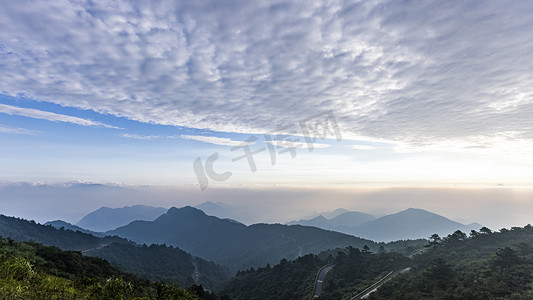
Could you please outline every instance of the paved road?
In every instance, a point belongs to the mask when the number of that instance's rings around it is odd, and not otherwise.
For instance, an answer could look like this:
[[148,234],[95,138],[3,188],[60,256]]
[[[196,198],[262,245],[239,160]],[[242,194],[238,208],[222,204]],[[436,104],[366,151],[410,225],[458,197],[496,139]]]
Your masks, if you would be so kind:
[[349,299],[352,300],[359,299],[363,299],[368,297],[368,295],[377,290],[378,287],[388,278],[395,272],[393,271],[391,271],[379,280],[371,285],[367,288],[355,296]]
[[334,266],[335,265],[329,265],[321,268],[317,274],[316,280],[315,283],[313,295],[311,296],[310,300],[314,299],[319,297],[322,291],[325,279],[327,274]]

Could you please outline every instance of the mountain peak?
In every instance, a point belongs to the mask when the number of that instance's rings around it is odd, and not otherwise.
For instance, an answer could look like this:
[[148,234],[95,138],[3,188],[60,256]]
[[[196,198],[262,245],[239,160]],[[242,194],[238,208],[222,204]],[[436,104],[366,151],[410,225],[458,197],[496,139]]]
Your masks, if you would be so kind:
[[159,207],[154,207],[142,205],[136,205],[132,206],[127,206],[119,208],[102,207],[84,216],[76,225],[97,232],[104,232],[128,224],[133,221],[140,220],[151,221],[155,219],[166,212],[166,209]]
[[393,215],[398,214],[422,214],[435,215],[439,215],[434,213],[423,209],[417,208],[409,208],[407,209],[396,213]]
[[310,220],[312,221],[324,221],[328,220],[322,215],[320,215],[316,217],[312,219]]
[[167,214],[188,213],[189,214],[191,214],[192,213],[205,215],[205,214],[202,210],[189,206],[184,206],[186,207],[179,208],[175,207],[171,207],[167,212]]

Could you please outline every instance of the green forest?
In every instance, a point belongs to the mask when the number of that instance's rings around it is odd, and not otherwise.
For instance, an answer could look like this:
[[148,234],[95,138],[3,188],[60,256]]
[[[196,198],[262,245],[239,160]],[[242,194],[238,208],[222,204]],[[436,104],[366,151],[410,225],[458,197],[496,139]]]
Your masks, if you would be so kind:
[[486,228],[468,234],[458,231],[445,237],[434,235],[429,238],[425,247],[408,255],[395,252],[388,252],[383,249],[372,253],[368,247],[361,249],[351,247],[324,252],[319,255],[308,255],[292,261],[282,260],[279,264],[240,272],[220,290],[235,300],[248,299],[307,299],[311,296],[316,272],[324,265],[333,264],[334,268],[328,273],[325,288],[318,300],[346,300],[352,298],[388,273],[394,272],[374,293],[369,294],[369,299],[533,299],[533,227],[529,225],[523,228],[515,227],[494,232]]
[[103,259],[85,256],[75,251],[63,251],[56,247],[44,246],[33,241],[23,242],[16,242],[11,239],[0,238],[0,294],[2,299],[106,299],[167,299],[200,300],[203,292],[197,293],[200,287],[193,287],[189,290],[183,289],[176,285],[149,281],[121,271],[111,265]]
[[413,271],[397,276],[378,289],[376,293],[371,294],[370,299],[533,299],[533,227],[529,225],[523,228],[514,227],[509,230],[503,229],[498,232],[493,232],[486,228],[479,231],[473,231],[468,235],[458,231],[444,238],[435,235],[431,237],[427,252],[416,256],[412,259]]
[[[229,278],[231,274],[227,269],[220,266],[191,255],[176,247],[161,245],[138,245],[123,238],[114,236],[98,237],[78,231],[74,231],[62,228],[58,229],[22,219],[0,215],[0,236],[9,237],[16,241],[34,241],[46,245],[58,247],[63,250],[81,251],[85,256],[93,256],[105,259],[113,266],[123,271],[135,274],[144,279],[148,279],[153,281],[174,282],[182,286],[188,286],[196,284],[201,285],[208,289],[212,289]],[[196,279],[192,276],[196,269],[198,275]]]

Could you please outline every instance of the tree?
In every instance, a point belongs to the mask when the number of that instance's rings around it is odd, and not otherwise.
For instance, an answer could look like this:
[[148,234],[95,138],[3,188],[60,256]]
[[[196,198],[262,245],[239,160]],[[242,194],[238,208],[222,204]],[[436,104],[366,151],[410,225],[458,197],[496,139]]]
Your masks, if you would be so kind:
[[132,297],[133,293],[133,287],[130,283],[125,281],[121,278],[109,278],[103,286],[102,293],[105,299],[128,299]]
[[461,231],[459,230],[458,230],[453,233],[447,236],[445,240],[447,244],[448,243],[456,243],[467,239],[467,235]]
[[494,265],[495,266],[501,269],[509,269],[520,262],[520,258],[513,249],[512,249],[508,247],[504,247],[506,248],[499,249],[496,253],[496,257],[493,263]]
[[440,236],[436,233],[430,236],[430,241],[428,245],[426,246],[430,247],[434,247],[440,244],[442,240]]
[[456,274],[454,270],[452,269],[451,265],[447,264],[444,259],[439,258],[434,260],[432,266],[428,270],[428,277],[438,289],[443,290],[449,289],[455,282]]
[[483,227],[480,229],[480,233],[483,234],[491,234],[492,232],[489,228],[485,227]]

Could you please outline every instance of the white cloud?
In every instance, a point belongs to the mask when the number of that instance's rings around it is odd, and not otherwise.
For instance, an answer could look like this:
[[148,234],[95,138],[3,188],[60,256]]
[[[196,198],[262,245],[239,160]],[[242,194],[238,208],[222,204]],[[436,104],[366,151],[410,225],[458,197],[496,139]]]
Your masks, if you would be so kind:
[[0,133],[18,134],[33,135],[37,133],[34,131],[23,128],[11,127],[7,127],[0,125]]
[[131,139],[144,140],[165,139],[175,139],[181,137],[179,136],[171,136],[151,135],[142,135],[136,134],[124,133],[119,135],[122,137],[129,138]]
[[310,145],[309,145],[305,142],[294,141],[288,140],[275,140],[271,141],[266,141],[266,143],[273,145],[277,147],[288,148],[307,148],[312,146],[314,148],[327,148],[331,146],[329,144],[315,143],[310,143]]
[[249,143],[241,141],[232,140],[228,138],[224,138],[209,136],[201,136],[185,135],[181,135],[180,138],[188,140],[194,140],[206,143],[225,146],[234,146],[245,145],[249,144]]
[[38,119],[42,119],[54,122],[63,122],[70,123],[83,126],[92,126],[119,129],[119,128],[105,124],[99,122],[76,117],[44,111],[39,110],[30,108],[24,108],[18,107],[2,104],[0,104],[0,113],[3,113],[11,115],[16,115]]
[[336,0],[332,1],[237,1],[220,4],[218,0],[206,1],[115,2],[59,1],[33,2],[9,1],[0,6],[0,54],[0,92],[14,96],[23,94],[35,99],[112,114],[140,121],[241,133],[264,133],[280,125],[290,124],[327,110],[334,112],[344,138],[365,137],[397,142],[415,147],[431,144],[445,144],[449,141],[468,141],[478,136],[496,136],[504,132],[516,132],[519,139],[533,140],[533,88],[530,71],[533,67],[533,20],[528,13],[533,5],[527,1],[457,2],[435,1],[425,2]]
[[365,145],[352,145],[351,148],[358,150],[372,150],[376,148],[376,147]]
[[124,133],[119,135],[126,138],[141,140],[150,140],[162,138],[162,136],[152,135],[144,135],[132,134]]

